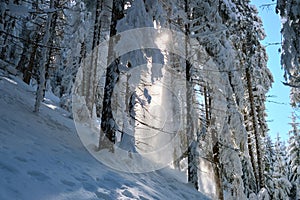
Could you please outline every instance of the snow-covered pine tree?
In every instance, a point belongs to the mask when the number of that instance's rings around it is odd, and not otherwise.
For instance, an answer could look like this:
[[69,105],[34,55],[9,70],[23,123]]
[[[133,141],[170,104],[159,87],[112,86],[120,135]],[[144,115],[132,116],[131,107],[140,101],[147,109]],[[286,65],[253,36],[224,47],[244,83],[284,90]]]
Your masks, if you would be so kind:
[[284,71],[284,77],[287,81],[286,85],[291,86],[291,102],[293,106],[299,106],[300,98],[299,82],[300,62],[300,22],[299,24],[300,16],[300,2],[296,0],[277,0],[276,12],[279,13],[282,19],[282,27],[281,31],[282,35],[282,41],[281,64]]
[[289,161],[289,165],[291,169],[289,176],[289,179],[292,185],[290,196],[291,199],[300,199],[300,135],[299,124],[294,113],[292,113],[292,121],[290,124],[292,128],[290,132],[289,130],[288,150]]
[[[61,48],[59,58],[60,58],[57,62],[57,66],[54,74],[51,78],[51,85],[53,89],[53,93],[60,98],[60,104],[65,110],[71,111],[72,109],[71,105],[72,101],[71,92],[72,94],[72,89],[75,79],[76,74],[78,71],[79,67],[83,67],[83,73],[87,70],[86,67],[90,65],[88,65],[88,56],[91,51],[91,47],[92,29],[93,10],[88,10],[84,2],[76,1],[75,3],[69,2],[65,5],[64,12],[64,19],[63,36],[61,42]],[[86,85],[84,80],[81,82],[80,91],[77,93],[82,96],[85,96],[86,92]]]
[[264,143],[265,148],[264,151],[264,169],[265,187],[266,189],[268,194],[265,194],[265,196],[269,196],[270,199],[273,193],[274,195],[274,187],[273,180],[274,164],[274,153],[275,155],[274,149],[274,145],[272,140],[270,136],[268,135],[265,136]]
[[[241,195],[239,198],[243,198],[240,189],[244,187],[233,182],[232,177],[232,173],[237,173],[236,178],[243,173],[238,173],[241,162],[238,154],[230,164],[234,163],[235,167],[224,164],[228,158],[222,160],[222,155],[228,155],[230,150],[230,155],[235,155],[231,149],[239,149],[246,155],[242,157],[248,159],[248,148],[245,146],[246,142],[246,131],[243,127],[243,119],[239,109],[244,109],[244,90],[247,94],[247,85],[245,71],[246,67],[250,67],[260,68],[259,77],[252,75],[248,77],[251,82],[250,86],[253,98],[253,115],[255,118],[257,138],[255,141],[254,151],[252,158],[257,161],[257,149],[261,145],[259,141],[261,132],[266,132],[264,110],[258,112],[256,105],[257,99],[256,95],[262,95],[260,103],[264,102],[264,96],[269,88],[272,78],[268,70],[266,70],[265,51],[260,45],[258,41],[262,39],[263,33],[260,28],[262,25],[258,18],[253,13],[258,13],[249,5],[249,1],[220,1],[216,2],[196,1],[194,4],[194,14],[197,16],[194,21],[194,35],[207,50],[208,54],[213,58],[218,67],[222,78],[222,82],[226,87],[224,96],[227,96],[223,101],[224,105],[228,104],[227,108],[224,108],[227,112],[228,121],[225,120],[224,127],[222,131],[222,142],[217,134],[217,140],[211,144],[218,144],[218,152],[213,155],[221,155],[217,162],[222,168],[219,167],[222,178],[223,190],[226,191],[226,198],[236,198]],[[219,106],[222,98],[218,97],[215,90],[211,90],[209,95],[211,100],[211,111],[213,113],[216,105],[212,104],[217,98],[219,101]],[[250,45],[255,48],[256,55],[247,60]],[[263,83],[256,82],[265,75],[269,78]],[[234,139],[229,137],[224,137],[228,131],[235,134]],[[212,131],[213,123],[214,114],[210,114],[211,118],[210,125]],[[263,88],[259,94],[255,94],[256,88]],[[260,176],[264,165],[259,164]],[[231,173],[229,169],[236,169],[237,171]],[[248,74],[256,72],[256,70],[252,70]],[[263,154],[259,149],[260,155],[260,159]],[[253,185],[253,180],[247,182]],[[243,82],[239,77],[244,76]],[[263,180],[261,177],[261,185],[263,185]],[[220,115],[220,110],[215,114]],[[253,121],[253,116],[248,119]],[[249,41],[249,35],[253,38]],[[236,62],[230,63],[233,59]],[[214,81],[209,84],[216,84]],[[251,168],[248,168],[252,174]],[[219,85],[219,89],[223,87]],[[252,188],[256,188],[255,184]],[[244,162],[249,164],[251,162]]]
[[240,37],[236,38],[236,34],[232,37],[241,42],[235,42],[236,49],[242,49],[242,51],[238,51],[238,56],[245,71],[243,73],[245,87],[244,114],[245,123],[248,134],[248,148],[251,162],[256,181],[256,190],[259,190],[265,186],[263,173],[264,167],[263,159],[264,149],[261,141],[262,141],[267,131],[267,126],[265,118],[266,116],[264,103],[266,99],[266,93],[270,88],[273,81],[272,75],[266,66],[266,60],[267,58],[265,49],[259,42],[259,40],[263,39],[265,35],[262,29],[262,22],[257,16],[257,11],[254,7],[250,6],[248,2],[242,1],[244,2],[237,2],[237,8],[243,15],[237,18],[238,24],[236,24]]
[[[246,26],[245,22],[250,21],[249,16],[251,9],[248,2],[240,2],[222,1],[220,5],[214,13],[219,13],[220,18],[216,18],[217,15],[208,18],[217,20],[209,24],[212,30],[220,34],[209,35],[213,45],[205,44],[210,54],[220,66],[221,75],[224,75],[224,82],[227,78],[228,87],[227,85],[228,99],[224,101],[229,101],[229,119],[240,119],[238,120],[229,121],[230,131],[236,134],[234,144],[238,143],[237,148],[241,150],[246,155],[243,158],[249,159],[247,147],[245,146],[246,142],[246,131],[240,123],[231,123],[234,121],[243,123],[243,118],[241,118],[241,114],[238,110],[244,107],[244,92],[246,89],[240,78],[243,74],[243,70],[238,70],[241,66],[245,67],[249,64],[244,59],[246,54],[240,56],[242,47],[238,45],[243,45],[244,41],[246,41],[247,31],[251,32]],[[223,190],[232,191],[225,194],[227,195],[234,195],[227,198],[238,198],[233,196],[236,195],[244,195],[239,192],[235,193],[231,190],[239,191],[243,187],[237,184],[230,185],[224,181],[225,185],[230,187]],[[225,155],[231,145],[229,141],[233,139],[228,139],[228,140],[220,143]],[[240,158],[236,157],[235,161],[236,167],[226,167],[226,169],[231,168],[239,169]],[[221,50],[215,51],[213,47],[218,44],[217,35],[220,39],[219,40]],[[222,172],[222,176],[226,175],[228,180],[230,180],[231,173]],[[222,50],[222,46],[226,46],[226,51],[231,53],[226,54]],[[207,8],[209,3],[203,4],[206,6],[204,10],[211,11],[212,9]],[[226,38],[226,35],[221,33],[225,33],[230,34],[230,37]],[[233,63],[227,62],[231,60],[237,60]],[[202,37],[205,39],[208,41],[208,37]],[[204,16],[210,16],[208,13]],[[226,159],[220,162],[226,162]],[[251,174],[251,168],[248,168]],[[216,39],[214,43],[212,39]],[[262,62],[262,66],[265,67],[265,66]],[[227,50],[232,49],[231,52]],[[254,182],[248,181],[252,184]],[[248,10],[248,13],[244,12]],[[200,33],[200,39],[202,39]],[[230,57],[236,57],[231,59]],[[209,29],[207,31],[209,34]]]
[[[216,68],[209,67],[203,69],[205,79],[208,83],[209,108],[210,112],[209,116],[211,116],[209,122],[208,133],[210,136],[210,141],[212,153],[212,159],[215,165],[215,169],[217,188],[219,198],[243,198],[243,186],[238,184],[243,181],[237,179],[241,179],[241,164],[235,150],[235,146],[231,137],[229,137],[232,128],[238,124],[232,123],[231,119],[235,118],[235,121],[240,121],[241,119],[236,109],[235,99],[231,98],[234,91],[232,90],[229,77],[230,74],[233,81],[235,78],[235,74],[230,73],[234,64],[229,62],[234,60],[234,51],[231,43],[226,35],[227,28],[226,25],[226,20],[221,14],[220,5],[226,5],[221,9],[231,9],[223,2],[197,1],[193,3],[195,17],[191,28],[193,32],[193,36],[197,38],[200,44],[204,46],[208,54],[212,59]],[[219,73],[219,79],[216,81],[215,73]],[[236,179],[231,176],[235,174]],[[228,116],[223,115],[228,112]],[[240,141],[236,141],[240,146]],[[217,91],[224,91],[220,93]],[[244,133],[242,131],[238,133]]]
[[[221,173],[219,157],[220,155],[219,148],[218,129],[215,127],[216,123],[215,117],[216,112],[215,107],[216,106],[213,91],[217,90],[212,89],[215,87],[206,75],[205,70],[203,75],[200,73],[203,73],[203,69],[197,72],[202,76],[205,77],[204,82],[208,82],[205,85],[206,117],[207,128],[208,128],[206,137],[210,138],[205,140],[209,142],[209,151],[203,155],[213,162],[213,167],[215,178],[217,188],[216,189],[218,198],[223,199],[223,193]],[[212,2],[211,4],[207,1],[193,1],[190,6],[193,10],[193,17],[190,25],[191,33],[192,33],[191,37],[195,37],[204,48],[208,49],[210,48],[208,44],[209,40],[214,41],[219,35],[216,29],[216,20],[218,23],[219,15],[211,15],[216,12],[215,5],[216,7],[216,2]],[[209,57],[210,55],[214,60],[215,56],[211,54],[207,49]],[[208,27],[213,25],[213,29],[211,31]],[[202,182],[202,177],[200,177],[200,181]]]
[[273,189],[272,199],[279,199],[283,200],[285,199],[289,199],[290,191],[292,187],[292,185],[289,180],[288,178],[288,174],[289,170],[287,153],[285,145],[281,140],[278,133],[275,143],[274,150],[274,170],[272,176],[272,181],[274,185],[274,191]]

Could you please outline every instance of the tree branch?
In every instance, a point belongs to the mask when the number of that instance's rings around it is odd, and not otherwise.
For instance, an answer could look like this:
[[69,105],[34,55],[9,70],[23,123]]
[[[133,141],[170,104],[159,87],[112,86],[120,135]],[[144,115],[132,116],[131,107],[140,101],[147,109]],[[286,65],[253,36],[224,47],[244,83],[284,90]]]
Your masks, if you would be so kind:
[[283,44],[280,42],[277,42],[273,43],[268,43],[267,42],[266,47],[270,46],[279,45]]
[[23,37],[19,37],[15,35],[8,33],[4,31],[0,30],[0,34],[5,34],[13,38],[21,40],[29,43],[30,44],[34,44],[40,47],[52,48],[53,49],[60,50],[63,48],[61,47],[49,46],[41,44],[42,43],[38,43],[22,38]]
[[283,85],[294,88],[300,88],[300,85],[294,85],[286,82],[282,82],[283,84]]
[[276,3],[270,3],[266,4],[263,4],[258,7],[263,9],[267,8],[268,9],[272,6],[276,5]]

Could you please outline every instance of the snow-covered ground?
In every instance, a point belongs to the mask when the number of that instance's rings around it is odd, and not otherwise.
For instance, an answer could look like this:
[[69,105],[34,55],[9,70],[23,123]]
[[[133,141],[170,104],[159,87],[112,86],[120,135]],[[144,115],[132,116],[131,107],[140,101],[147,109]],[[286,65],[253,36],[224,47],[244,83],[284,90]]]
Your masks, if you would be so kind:
[[208,199],[207,197],[193,189],[190,185],[186,184],[184,174],[167,168],[153,172],[138,174],[122,173],[111,169],[94,159],[83,146],[76,132],[73,120],[68,118],[69,113],[58,107],[54,97],[47,95],[39,113],[33,113],[34,97],[35,92],[33,88],[25,84],[17,78],[4,75],[0,71],[0,186],[0,200],[85,200],[98,199],[105,200],[128,199],[137,199],[141,200],[150,199],[166,200],[169,199],[179,200]]

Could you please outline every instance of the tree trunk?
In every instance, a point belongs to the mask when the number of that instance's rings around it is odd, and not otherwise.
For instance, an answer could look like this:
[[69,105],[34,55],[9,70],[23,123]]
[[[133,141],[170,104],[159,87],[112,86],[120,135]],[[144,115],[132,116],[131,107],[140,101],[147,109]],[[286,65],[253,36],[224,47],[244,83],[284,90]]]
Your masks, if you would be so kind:
[[[255,191],[257,194],[258,190],[257,192],[258,179],[257,175],[258,175],[256,166],[254,150],[253,143],[253,138],[252,140],[253,134],[251,133],[251,129],[247,123],[246,125],[246,130],[248,134],[247,137],[247,141],[249,154],[251,163],[253,169],[253,173],[255,178],[256,187],[255,185]],[[246,123],[249,119],[248,118],[248,113],[245,112],[244,115],[244,119]]]
[[[191,75],[192,68],[192,64],[189,62],[188,57],[189,53],[188,44],[187,38],[186,37],[185,46],[186,60],[185,64],[186,70],[186,97],[187,115],[187,119],[186,117],[187,122],[186,131],[188,143],[188,150],[187,154],[188,158],[188,182],[192,184],[195,188],[197,190],[199,189],[198,182],[198,167],[199,165],[196,153],[197,143],[195,139],[195,127],[193,111],[193,103],[192,99],[194,98],[192,78],[192,73]],[[188,23],[186,23],[185,26],[185,32],[186,36],[190,36],[190,28]],[[189,16],[189,1],[185,0],[185,11]]]
[[32,75],[34,67],[35,61],[38,45],[39,40],[39,36],[37,34],[36,36],[35,43],[32,49],[31,56],[30,54],[29,62],[27,67],[24,71],[23,77],[23,81],[29,85],[30,83],[30,82]]
[[100,40],[101,32],[101,14],[103,7],[103,0],[97,0],[96,5],[96,9],[94,25],[93,37],[92,46],[91,61],[90,59],[91,64],[88,67],[84,72],[86,74],[85,79],[86,80],[85,89],[86,93],[84,94],[86,99],[86,104],[89,111],[90,117],[93,118],[93,113],[95,102],[96,93],[98,81],[98,76],[99,76],[97,72],[98,62],[98,57]]
[[186,97],[187,115],[187,119],[186,117],[187,122],[186,131],[188,143],[188,153],[187,151],[188,157],[188,182],[193,184],[194,188],[198,190],[198,171],[197,173],[198,167],[196,151],[197,145],[195,139],[195,128],[193,110],[192,100],[193,98],[193,86],[191,82],[191,73],[190,75],[192,65],[187,61],[186,62]]
[[[40,107],[40,105],[43,99],[44,95],[46,80],[46,65],[49,58],[48,55],[48,47],[47,47],[51,37],[51,30],[54,30],[54,27],[51,27],[53,15],[52,11],[47,14],[47,16],[45,28],[45,32],[44,37],[42,43],[44,45],[42,48],[41,53],[42,57],[40,61],[38,72],[38,85],[36,97],[36,100],[34,108],[34,112],[38,112]],[[54,0],[50,0],[50,9],[53,8],[54,8]]]
[[[260,186],[261,188],[265,187],[265,178],[264,173],[265,163],[263,162],[264,154],[265,152],[262,150],[261,145],[263,145],[259,142],[261,142],[261,139],[259,135],[258,138],[259,136],[258,140],[259,139],[256,143],[260,145],[258,150],[260,151],[258,159],[259,159],[260,156],[261,161],[257,163],[261,164],[259,166],[259,173],[261,178],[260,182]],[[256,106],[256,108],[258,115],[258,121],[262,136],[263,137],[265,137],[266,131],[264,125],[263,119],[260,117],[263,116],[263,113],[260,107],[261,106]]]
[[110,31],[110,36],[108,54],[108,65],[106,73],[106,79],[104,91],[103,106],[102,105],[101,127],[98,151],[99,150],[104,149],[108,149],[112,152],[115,152],[113,147],[116,141],[115,130],[117,125],[113,117],[111,101],[113,90],[115,86],[118,79],[119,73],[118,67],[119,63],[119,58],[115,58],[114,47],[117,42],[114,36],[118,33],[116,28],[118,20],[122,19],[124,16],[123,11],[124,5],[124,1],[118,0],[113,1],[112,12]]
[[263,183],[263,159],[261,154],[260,141],[258,130],[258,126],[255,108],[254,96],[253,94],[251,76],[249,67],[247,67],[246,70],[247,90],[248,88],[250,107],[250,115],[252,119],[253,128],[253,132],[255,140],[256,151],[257,155],[258,174],[258,181],[257,179],[258,185],[258,190],[260,190],[264,184]]

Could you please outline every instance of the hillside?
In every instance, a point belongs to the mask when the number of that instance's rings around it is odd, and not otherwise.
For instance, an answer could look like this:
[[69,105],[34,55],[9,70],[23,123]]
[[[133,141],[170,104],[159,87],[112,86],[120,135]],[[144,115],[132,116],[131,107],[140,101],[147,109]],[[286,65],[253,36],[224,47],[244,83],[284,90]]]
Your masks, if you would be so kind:
[[124,199],[137,199],[141,200],[152,199],[157,199],[161,200],[168,199],[180,200],[187,199],[208,199],[207,197],[198,192],[191,186],[185,183],[185,175],[171,169],[164,169],[153,172],[141,174],[135,174],[123,173],[110,169],[93,158],[84,147],[77,135],[73,120],[69,118],[69,113],[58,107],[54,96],[47,94],[44,102],[39,113],[32,112],[34,103],[34,88],[28,86],[18,79],[18,78],[7,76],[0,72],[0,139],[1,143],[0,148],[0,200],[82,200],[103,199],[107,200]]

